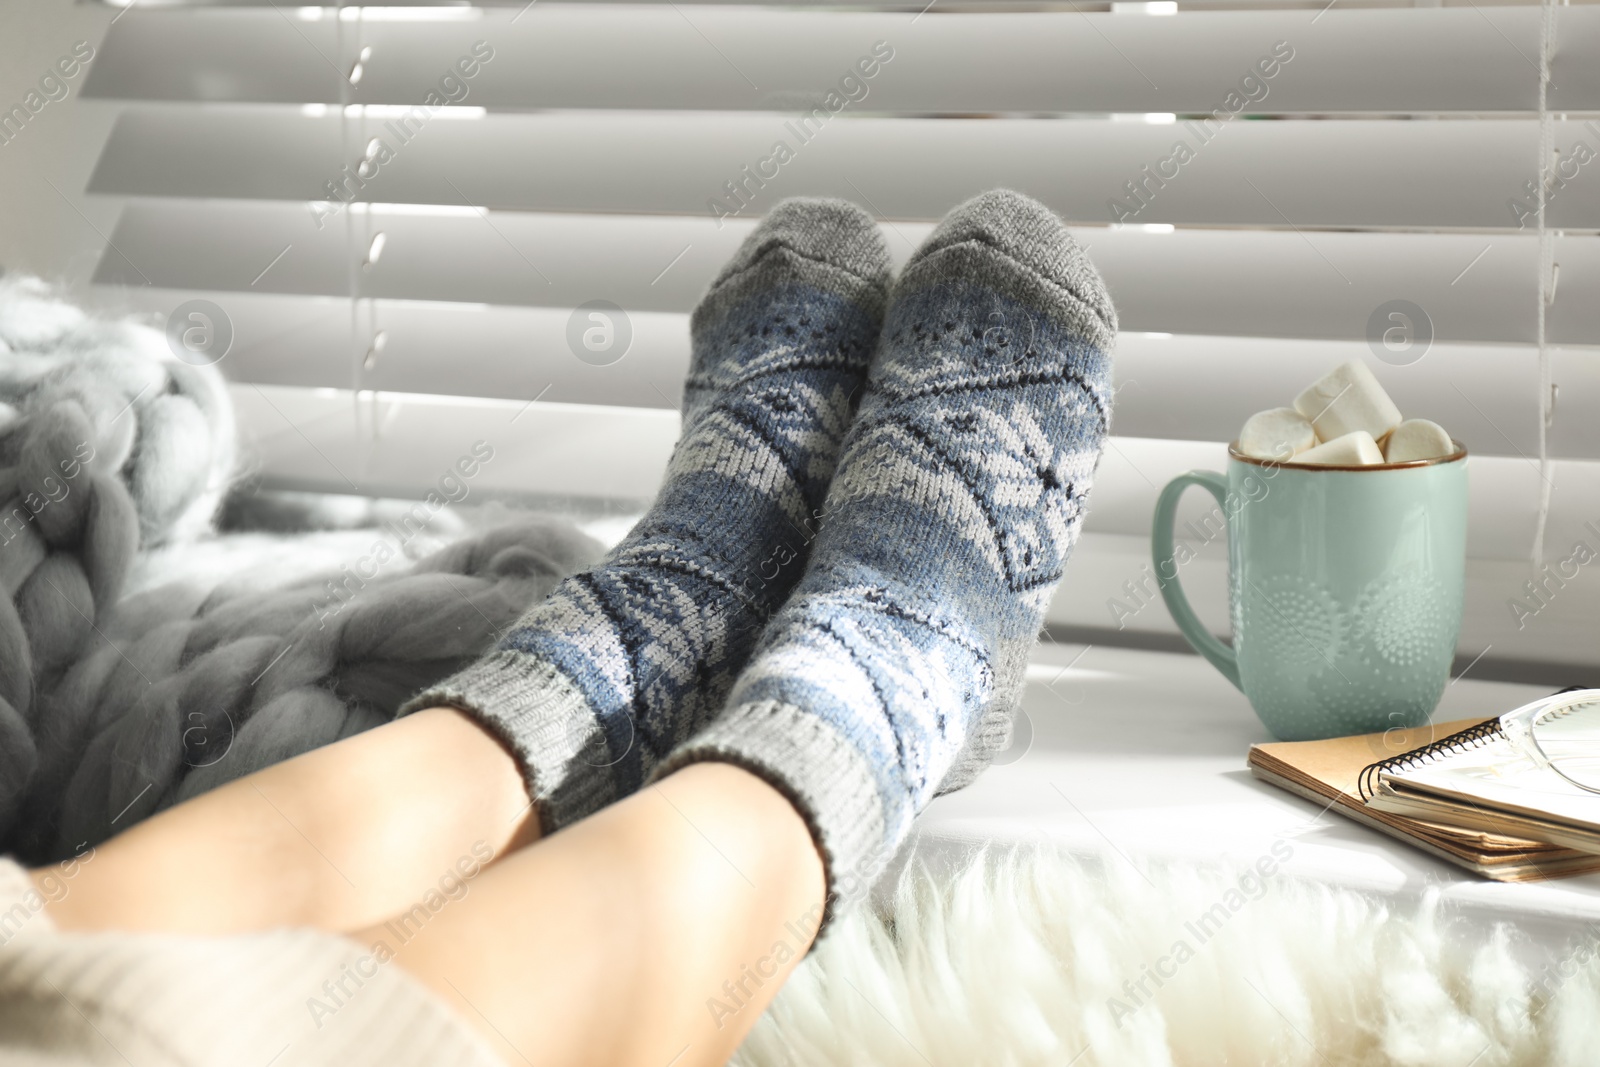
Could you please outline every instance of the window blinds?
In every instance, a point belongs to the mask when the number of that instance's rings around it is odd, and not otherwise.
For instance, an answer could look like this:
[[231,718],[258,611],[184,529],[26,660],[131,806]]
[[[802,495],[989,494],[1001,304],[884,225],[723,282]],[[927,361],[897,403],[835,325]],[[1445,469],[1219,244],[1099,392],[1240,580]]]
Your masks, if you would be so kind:
[[[880,216],[902,261],[949,206],[1000,184],[1036,195],[1069,220],[1106,278],[1122,318],[1115,419],[1082,550],[1051,618],[1064,632],[1171,631],[1143,566],[1154,493],[1175,472],[1223,463],[1222,447],[1250,411],[1281,404],[1335,362],[1365,358],[1407,413],[1438,420],[1473,449],[1470,607],[1462,650],[1497,660],[1600,661],[1585,611],[1600,604],[1576,579],[1530,635],[1508,603],[1541,574],[1530,563],[1545,485],[1550,488],[1546,557],[1565,557],[1600,505],[1600,7],[1186,4],[1061,3],[1016,10],[936,2],[902,8],[573,3],[371,8],[138,4],[110,25],[83,93],[124,104],[87,187],[124,205],[94,278],[106,301],[161,316],[200,296],[220,307],[234,329],[225,369],[270,485],[344,492],[416,494],[471,440],[487,436],[497,449],[483,484],[505,492],[641,500],[652,494],[673,441],[692,302],[763,211],[786,195],[846,196]],[[596,358],[571,340],[594,301],[628,340],[621,357]],[[1194,573],[1202,615],[1226,632],[1218,551]],[[1543,282],[1538,197],[1542,135],[1550,137],[1545,186]],[[1541,384],[1541,339],[1553,394]]]

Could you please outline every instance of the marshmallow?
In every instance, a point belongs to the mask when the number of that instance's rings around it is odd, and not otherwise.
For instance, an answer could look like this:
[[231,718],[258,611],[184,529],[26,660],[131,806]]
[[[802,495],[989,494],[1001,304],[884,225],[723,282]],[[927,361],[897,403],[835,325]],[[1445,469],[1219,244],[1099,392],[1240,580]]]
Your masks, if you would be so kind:
[[1240,451],[1249,456],[1266,459],[1286,460],[1316,445],[1317,441],[1313,426],[1300,413],[1291,408],[1275,408],[1257,413],[1248,419],[1241,430],[1238,441]]
[[1384,456],[1371,434],[1364,430],[1358,430],[1324,443],[1299,454],[1293,458],[1293,463],[1338,466],[1359,466],[1380,464],[1384,462]]
[[1401,413],[1364,363],[1351,361],[1336,368],[1296,397],[1293,407],[1312,423],[1319,441],[1329,443],[1357,431],[1365,431],[1373,440],[1380,439],[1402,421]]
[[1439,424],[1425,419],[1409,419],[1400,423],[1391,433],[1384,447],[1385,460],[1390,463],[1439,458],[1453,454],[1456,450],[1455,443]]

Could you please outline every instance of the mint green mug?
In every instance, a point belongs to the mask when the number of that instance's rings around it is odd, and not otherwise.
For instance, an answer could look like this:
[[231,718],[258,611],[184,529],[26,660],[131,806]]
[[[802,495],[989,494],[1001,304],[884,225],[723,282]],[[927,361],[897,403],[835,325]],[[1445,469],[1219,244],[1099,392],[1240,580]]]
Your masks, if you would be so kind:
[[[1306,740],[1416,726],[1428,721],[1447,683],[1460,627],[1465,579],[1467,511],[1467,452],[1457,441],[1454,454],[1438,459],[1363,467],[1332,467],[1255,459],[1230,446],[1228,474],[1194,470],[1172,480],[1161,492],[1155,509],[1152,545],[1158,586],[1185,639],[1243,692],[1268,730],[1280,740]],[[1194,551],[1173,541],[1178,499],[1191,484],[1205,488],[1219,502],[1229,536],[1232,648],[1211,634],[1196,617],[1179,583],[1179,571]]]

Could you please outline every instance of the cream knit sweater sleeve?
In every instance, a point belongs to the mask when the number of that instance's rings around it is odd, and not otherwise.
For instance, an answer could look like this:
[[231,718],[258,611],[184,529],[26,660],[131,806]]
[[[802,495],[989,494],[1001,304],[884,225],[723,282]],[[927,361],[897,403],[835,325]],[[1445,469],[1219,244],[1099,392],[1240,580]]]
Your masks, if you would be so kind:
[[504,1067],[503,1063],[450,1008],[384,955],[349,939],[309,929],[281,929],[224,938],[158,934],[58,932],[48,917],[46,900],[19,865],[0,857],[0,1062],[9,1067],[60,1067],[67,1064],[115,1067],[381,1067]]

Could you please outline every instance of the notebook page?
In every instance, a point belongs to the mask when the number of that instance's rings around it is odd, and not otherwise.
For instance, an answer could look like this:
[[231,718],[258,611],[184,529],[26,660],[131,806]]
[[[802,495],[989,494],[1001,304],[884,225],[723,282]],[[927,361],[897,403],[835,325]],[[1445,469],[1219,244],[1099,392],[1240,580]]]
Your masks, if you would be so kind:
[[[1426,765],[1382,773],[1381,780],[1475,804],[1488,809],[1501,809],[1557,821],[1600,833],[1600,795],[1575,786],[1550,769],[1537,766],[1532,760],[1517,753],[1507,742],[1498,738],[1475,749],[1443,755]],[[1563,753],[1563,746],[1546,744],[1546,750],[1554,757],[1571,756],[1570,749]]]

